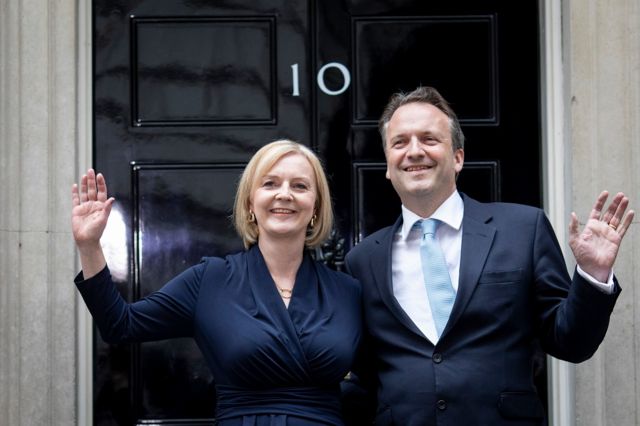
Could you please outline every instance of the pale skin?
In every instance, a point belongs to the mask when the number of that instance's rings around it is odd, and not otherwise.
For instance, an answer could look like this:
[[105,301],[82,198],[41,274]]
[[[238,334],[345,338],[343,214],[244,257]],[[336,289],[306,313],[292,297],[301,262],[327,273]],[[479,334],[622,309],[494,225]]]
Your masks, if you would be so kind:
[[[387,178],[391,180],[405,207],[422,217],[429,217],[456,189],[456,175],[463,169],[464,153],[462,149],[453,149],[449,118],[441,110],[430,104],[417,102],[403,105],[395,111],[386,127],[385,142],[385,154],[387,162]],[[609,192],[603,191],[598,197],[583,229],[581,231],[576,214],[572,212],[569,230],[569,243],[577,263],[582,270],[600,282],[607,282],[611,272],[623,238],[634,218],[634,210],[628,210],[629,200],[622,192],[616,194],[609,205],[605,207]]]
[[81,178],[80,185],[74,184],[72,188],[72,231],[80,257],[83,274],[86,279],[94,276],[106,267],[106,260],[100,244],[100,239],[105,229],[110,212],[115,199],[107,197],[107,187],[103,174],[96,175],[94,169],[90,169]]
[[[265,226],[259,225],[261,233],[258,243],[268,269],[274,281],[279,288],[293,290],[297,272],[302,262],[307,225],[313,215],[316,196],[316,189],[311,166],[307,165],[309,170],[305,169],[297,175],[278,170],[275,165],[277,185],[266,189],[259,185],[252,195],[252,202],[262,194],[263,208],[258,208],[256,214],[260,220],[265,222]],[[100,241],[115,199],[108,196],[106,181],[102,174],[90,169],[82,177],[79,184],[74,184],[72,188],[72,231],[78,250],[84,278],[88,279],[99,273],[107,265]],[[302,190],[300,182],[302,172],[308,187]],[[296,170],[293,164],[284,164],[284,170]],[[290,298],[283,298],[283,302],[288,306]],[[268,216],[275,216],[270,224]],[[279,208],[278,212],[270,211],[274,208]]]
[[601,282],[606,282],[609,276],[616,258],[623,238],[632,223],[635,214],[633,210],[627,211],[629,200],[622,192],[615,194],[609,206],[605,208],[605,204],[609,195],[607,191],[603,191],[598,197],[583,229],[580,231],[577,215],[572,211],[569,229],[569,243],[577,263],[585,272]]
[[[313,169],[307,159],[301,154],[291,153],[278,160],[267,174],[257,181],[250,200],[250,208],[255,215],[259,231],[258,245],[273,279],[279,289],[293,291],[296,275],[302,261],[307,227],[315,210],[317,195],[317,188]],[[290,297],[283,297],[284,304],[288,306]]]
[[385,154],[387,162],[386,176],[392,183],[404,206],[422,217],[428,217],[456,190],[456,175],[462,170],[464,159],[464,151],[460,149],[453,150],[449,118],[435,106],[425,103],[410,103],[397,109],[386,127],[386,144]]

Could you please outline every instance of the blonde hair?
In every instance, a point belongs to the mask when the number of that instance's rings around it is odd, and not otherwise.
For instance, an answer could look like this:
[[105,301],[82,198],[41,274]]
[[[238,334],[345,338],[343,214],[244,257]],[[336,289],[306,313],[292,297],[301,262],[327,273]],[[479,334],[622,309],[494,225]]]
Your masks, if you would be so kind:
[[234,206],[233,219],[236,230],[243,240],[244,245],[247,249],[258,242],[258,228],[255,221],[250,222],[250,202],[252,194],[256,188],[258,183],[281,158],[292,153],[301,154],[309,161],[314,173],[317,191],[316,198],[314,227],[309,227],[305,242],[305,246],[309,248],[315,248],[319,246],[329,237],[333,224],[333,214],[329,188],[325,173],[320,161],[314,152],[305,146],[290,140],[283,139],[272,142],[259,149],[251,159],[245,168],[238,184]]

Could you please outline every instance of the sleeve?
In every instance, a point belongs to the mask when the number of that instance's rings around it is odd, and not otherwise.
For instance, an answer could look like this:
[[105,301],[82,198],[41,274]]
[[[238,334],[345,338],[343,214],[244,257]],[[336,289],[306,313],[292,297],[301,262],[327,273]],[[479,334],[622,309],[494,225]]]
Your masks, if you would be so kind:
[[615,291],[615,286],[613,278],[614,274],[613,275],[613,270],[610,271],[608,279],[604,283],[597,280],[592,276],[584,271],[582,269],[579,265],[577,265],[576,272],[589,283],[597,288],[601,291],[607,294],[611,294]]
[[341,402],[343,418],[347,426],[354,426],[366,424],[372,424],[375,417],[377,403],[376,398],[376,387],[374,383],[374,375],[372,369],[370,353],[368,347],[368,340],[364,335],[357,351],[356,359],[351,371],[347,375],[341,383]]
[[201,279],[206,265],[205,261],[186,270],[174,278],[159,290],[134,303],[127,303],[121,296],[112,280],[108,267],[86,281],[81,273],[75,278],[75,283],[95,321],[102,338],[109,343],[151,341],[177,337],[188,337],[193,335],[193,322]]
[[605,294],[589,283],[575,271],[571,281],[566,271],[566,265],[552,227],[543,212],[538,213],[534,242],[534,274],[537,302],[541,328],[540,333],[542,348],[552,356],[575,363],[584,361],[593,355],[604,338],[615,303],[620,293],[620,288],[615,278],[613,294]]
[[[353,426],[365,424],[373,424],[376,410],[376,379],[375,368],[373,364],[375,357],[371,357],[371,340],[368,333],[364,316],[364,309],[362,309],[362,320],[363,328],[359,346],[356,350],[356,355],[350,372],[341,383],[341,401],[343,418],[347,426]],[[358,278],[352,267],[349,255],[345,261],[345,272],[358,280]]]

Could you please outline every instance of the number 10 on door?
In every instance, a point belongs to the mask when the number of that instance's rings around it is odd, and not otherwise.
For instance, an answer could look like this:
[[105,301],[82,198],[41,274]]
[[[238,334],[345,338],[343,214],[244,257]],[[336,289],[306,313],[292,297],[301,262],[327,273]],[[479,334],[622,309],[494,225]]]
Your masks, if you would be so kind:
[[[351,80],[350,72],[346,66],[338,62],[330,62],[321,67],[317,74],[316,79],[317,84],[321,91],[330,96],[336,96],[341,94],[347,90],[350,84]],[[325,72],[330,68],[335,68],[342,74],[343,80],[342,87],[336,90],[332,90],[327,87],[325,81]],[[298,64],[296,63],[291,65],[292,75],[292,96],[300,96],[299,87],[299,75]]]

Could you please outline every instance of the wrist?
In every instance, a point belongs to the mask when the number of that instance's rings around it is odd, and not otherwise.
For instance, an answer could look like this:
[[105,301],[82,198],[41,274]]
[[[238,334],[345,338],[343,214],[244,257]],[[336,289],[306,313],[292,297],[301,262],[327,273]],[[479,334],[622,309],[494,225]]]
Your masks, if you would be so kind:
[[90,255],[102,252],[102,247],[99,240],[98,241],[94,241],[80,242],[76,241],[76,245],[78,252],[82,255],[86,255],[90,256]]
[[586,268],[580,265],[579,265],[582,271],[587,274],[595,280],[601,283],[607,283],[611,274],[611,269],[591,268]]
[[106,265],[106,261],[101,245],[99,243],[95,243],[78,246],[80,261],[83,272],[84,278],[87,279],[95,275],[103,269]]

